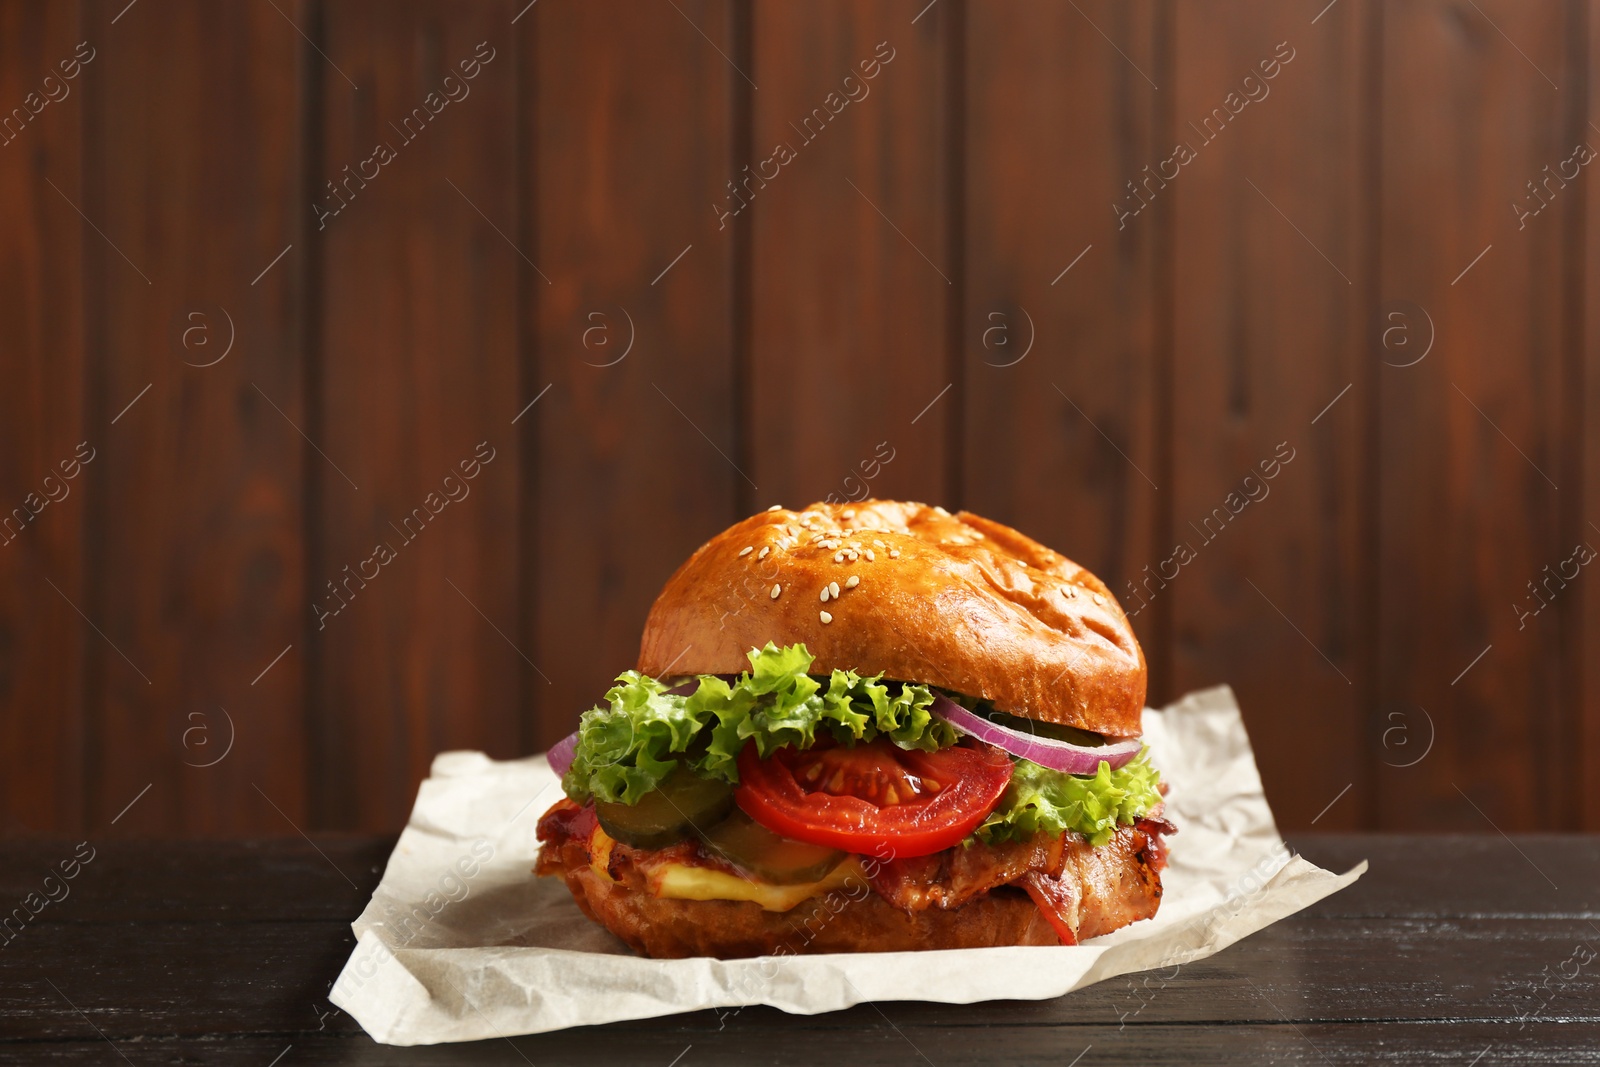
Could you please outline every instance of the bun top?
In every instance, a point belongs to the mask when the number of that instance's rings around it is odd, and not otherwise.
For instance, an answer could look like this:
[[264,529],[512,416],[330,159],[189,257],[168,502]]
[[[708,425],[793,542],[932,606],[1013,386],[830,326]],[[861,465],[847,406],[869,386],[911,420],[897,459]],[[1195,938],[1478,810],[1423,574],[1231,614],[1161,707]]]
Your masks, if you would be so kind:
[[638,669],[649,675],[730,674],[747,670],[750,648],[803,642],[815,657],[812,671],[824,674],[836,668],[935,686],[987,699],[1001,711],[1114,736],[1138,736],[1146,687],[1146,662],[1126,616],[1103,583],[1090,572],[1007,526],[970,514],[912,502],[869,500],[854,504],[814,504],[800,512],[778,508],[750,517],[704,543],[671,577],[650,611],[643,633]]

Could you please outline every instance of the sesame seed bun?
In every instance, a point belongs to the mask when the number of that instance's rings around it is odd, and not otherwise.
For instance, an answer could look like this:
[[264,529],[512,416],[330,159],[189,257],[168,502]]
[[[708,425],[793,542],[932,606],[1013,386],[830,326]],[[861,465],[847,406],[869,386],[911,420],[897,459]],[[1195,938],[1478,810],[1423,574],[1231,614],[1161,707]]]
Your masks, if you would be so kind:
[[846,669],[935,686],[987,699],[1000,711],[1114,736],[1138,736],[1146,687],[1146,662],[1126,616],[1101,580],[1083,568],[1011,528],[975,515],[912,502],[869,500],[853,504],[814,504],[802,511],[772,509],[735,524],[700,547],[672,576],[654,604],[644,627],[638,669],[654,676],[737,673],[748,668],[748,649],[803,642],[815,657],[813,672]]

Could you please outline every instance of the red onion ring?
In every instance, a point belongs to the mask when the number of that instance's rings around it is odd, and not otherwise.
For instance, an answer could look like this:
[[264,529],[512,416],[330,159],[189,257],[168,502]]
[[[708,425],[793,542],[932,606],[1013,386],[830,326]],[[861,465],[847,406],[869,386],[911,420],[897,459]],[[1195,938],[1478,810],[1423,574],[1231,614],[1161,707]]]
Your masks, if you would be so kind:
[[564,778],[574,759],[579,737],[578,732],[574,731],[551,748],[546,755],[551,769],[560,777]]
[[1118,769],[1135,758],[1142,749],[1142,740],[1136,737],[1101,747],[1082,746],[1005,727],[964,708],[941,694],[937,694],[930,710],[959,731],[1048,768],[1073,774],[1095,774],[1101,761],[1107,763],[1112,770]]

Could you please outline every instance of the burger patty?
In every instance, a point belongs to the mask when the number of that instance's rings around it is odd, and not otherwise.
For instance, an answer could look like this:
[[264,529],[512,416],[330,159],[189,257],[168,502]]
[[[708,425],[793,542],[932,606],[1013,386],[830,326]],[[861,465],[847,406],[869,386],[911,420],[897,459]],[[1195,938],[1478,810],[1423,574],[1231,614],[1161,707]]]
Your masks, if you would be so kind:
[[637,950],[656,958],[707,955],[723,957],[850,951],[898,951],[934,948],[1072,944],[1154,915],[1161,900],[1162,835],[1173,830],[1164,820],[1147,818],[1119,828],[1110,842],[1097,848],[1076,835],[994,845],[976,843],[913,859],[863,860],[864,878],[847,878],[843,885],[785,912],[768,911],[750,901],[672,899],[655,896],[650,887],[650,870],[672,863],[733,870],[689,841],[653,851],[612,843],[602,873],[594,868],[590,848],[595,826],[592,809],[562,800],[541,819],[537,836],[544,842],[534,873],[562,877],[582,910]]

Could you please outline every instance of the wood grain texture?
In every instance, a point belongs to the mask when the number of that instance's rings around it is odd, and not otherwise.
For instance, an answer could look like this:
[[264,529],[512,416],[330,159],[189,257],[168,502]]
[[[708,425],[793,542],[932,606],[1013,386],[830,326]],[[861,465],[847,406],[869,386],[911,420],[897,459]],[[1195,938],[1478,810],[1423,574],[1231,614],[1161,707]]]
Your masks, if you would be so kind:
[[[1585,188],[1582,238],[1582,334],[1580,340],[1581,398],[1584,410],[1579,425],[1583,433],[1575,446],[1577,462],[1581,465],[1583,514],[1578,536],[1600,550],[1600,533],[1591,523],[1600,496],[1600,259],[1600,206]],[[1600,774],[1600,582],[1583,582],[1577,633],[1578,686],[1581,721],[1573,751],[1576,758],[1573,775],[1580,784],[1595,781]],[[1600,126],[1600,82],[1592,73],[1600,62],[1600,4],[1593,0],[1585,7],[1587,36],[1584,40],[1589,95],[1585,103],[1585,141],[1600,149],[1600,136],[1593,127]],[[1600,828],[1600,791],[1582,788],[1578,801],[1579,825],[1585,829]]]
[[152,789],[117,825],[116,833],[167,827],[200,834],[283,832],[282,817],[261,801],[257,789],[299,812],[306,779],[302,658],[291,653],[255,686],[251,681],[302,632],[302,440],[285,419],[304,419],[299,297],[304,260],[289,257],[261,274],[294,238],[304,205],[299,194],[302,136],[298,77],[303,41],[284,18],[305,17],[300,6],[240,10],[192,2],[135,9],[112,25],[116,11],[98,9],[86,32],[104,44],[88,75],[99,77],[97,120],[90,130],[91,179],[85,197],[87,269],[97,296],[98,438],[95,585],[83,609],[105,637],[94,636],[96,758],[87,769],[96,783],[91,821],[105,826],[147,786]]
[[[1490,1047],[1513,1063],[1591,1064],[1599,1062],[1600,1026],[1580,1022],[1509,1035],[1505,1023],[1421,1024],[1400,1022],[1290,1023],[1266,1021],[1222,1027],[1154,1026],[1129,1032],[1114,1024],[998,1033],[992,1028],[927,1027],[908,1030],[917,1045],[929,1048],[936,1064],[988,1064],[1001,1040],[1008,1063],[1059,1067],[1077,1052],[1088,1052],[1081,1064],[1093,1064],[1096,1049],[1109,1050],[1133,1063],[1184,1067],[1199,1062],[1239,1064],[1327,1063],[1361,1064],[1379,1060],[1396,1064],[1467,1063]],[[611,1063],[660,1067],[662,1050],[674,1039],[706,1056],[708,1062],[742,1062],[738,1057],[759,1055],[764,1063],[805,1065],[822,1056],[864,1065],[918,1063],[917,1051],[881,1017],[862,1015],[857,1029],[810,1033],[792,1045],[774,1048],[749,1035],[724,1037],[712,1016],[701,1028],[676,1031],[595,1035],[579,1031],[552,1053],[549,1039],[532,1037],[457,1045],[399,1049],[374,1044],[363,1035],[310,1034],[292,1042],[291,1056],[361,1066],[402,1064],[418,1067],[519,1063],[523,1057],[535,1063],[581,1067],[594,1062],[596,1040]],[[22,1042],[0,1048],[0,1064],[35,1065],[101,1064],[115,1054],[104,1041]],[[287,1041],[252,1036],[230,1038],[223,1046],[201,1045],[207,1064],[257,1066],[286,1051]],[[175,1058],[198,1046],[186,1039],[145,1038],[134,1051]],[[757,1016],[763,1023],[777,1014],[769,1009]]]
[[959,31],[956,5],[897,2],[868,5],[757,2],[753,7],[752,171],[757,175],[734,203],[746,204],[734,223],[752,226],[750,421],[756,504],[798,507],[833,494],[839,500],[874,496],[940,503],[949,488],[948,422],[960,404],[947,360],[949,301],[959,300],[948,225],[948,36]]
[[[905,1001],[887,1010],[903,1028],[935,1032],[943,1027],[994,1028],[1010,1044],[1033,1027],[1062,1031],[1122,1021],[1130,1028],[1322,1021],[1490,1022],[1515,1037],[1518,1018],[1538,1004],[1531,991],[1582,943],[1593,952],[1597,939],[1583,922],[1567,920],[1497,920],[1489,932],[1459,921],[1369,919],[1299,920],[1280,932],[1263,931],[1215,956],[1176,970],[1170,967],[1132,977],[1118,976],[1058,999],[949,1005]],[[288,1026],[315,1030],[311,1004],[325,995],[355,944],[347,924],[307,921],[226,925],[227,942],[203,940],[179,922],[149,923],[143,942],[189,971],[161,990],[135,992],[149,964],[132,950],[136,927],[83,922],[27,929],[6,951],[5,1038],[70,1038],[83,1033],[82,1019],[50,989],[49,980],[90,1011],[111,1038],[170,1033],[195,1036],[231,1032],[246,1018],[258,1020],[257,1032]],[[851,1030],[884,1024],[869,1006],[807,1019],[753,1006],[739,1013],[746,1042],[775,1034]],[[1582,972],[1569,982],[1552,981],[1550,1005],[1539,1016],[1600,1025],[1592,1000],[1600,981]],[[59,961],[97,953],[102,961],[97,975],[75,975]],[[590,1028],[596,1034],[674,1027],[673,1019]],[[1404,962],[1375,969],[1379,946],[1388,944]],[[693,1028],[715,1030],[715,1011],[689,1016]]]
[[[394,846],[395,840],[318,834],[315,850],[302,838],[262,838],[223,845],[215,841],[167,841],[154,848],[149,840],[119,841],[92,832],[86,840],[44,838],[6,843],[6,867],[0,871],[0,901],[13,903],[38,890],[47,874],[78,870],[78,875],[67,882],[68,896],[42,910],[29,924],[72,923],[140,924],[165,922],[178,915],[193,923],[314,922],[347,921],[365,906]],[[263,892],[263,878],[273,889]]]
[[[78,13],[69,5],[42,7],[19,0],[0,5],[0,37],[6,56],[0,70],[0,246],[0,322],[5,323],[4,389],[0,389],[0,833],[70,831],[84,825],[84,696],[85,642],[98,639],[68,601],[85,601],[83,554],[86,489],[102,472],[79,466],[76,453],[87,431],[84,406],[86,363],[83,326],[82,221],[70,202],[83,200],[81,141],[87,83],[101,72],[82,67],[74,55],[83,39]],[[76,77],[64,78],[63,61]]]
[[349,2],[327,6],[321,80],[325,114],[312,250],[322,258],[321,397],[307,429],[327,462],[311,465],[320,519],[310,584],[311,640],[316,658],[313,818],[320,826],[398,825],[435,752],[455,748],[481,749],[506,758],[522,749],[526,639],[518,624],[519,506],[517,303],[522,251],[510,237],[519,232],[515,140],[517,50],[512,5],[498,2],[451,6]]
[[1174,141],[1195,153],[1165,188],[1141,188],[1156,208],[1168,197],[1175,212],[1171,491],[1173,503],[1165,550],[1153,596],[1172,598],[1174,667],[1172,695],[1225,681],[1235,686],[1274,810],[1289,825],[1306,825],[1350,785],[1352,792],[1323,816],[1329,829],[1361,825],[1369,771],[1361,589],[1371,572],[1362,537],[1367,511],[1362,479],[1363,395],[1339,397],[1363,374],[1368,201],[1361,92],[1370,76],[1363,36],[1364,4],[1348,2],[1311,27],[1299,9],[1237,3],[1176,8]]
[[[1600,826],[1600,586],[1570,572],[1578,544],[1600,549],[1599,221],[1577,145],[1600,151],[1600,9],[1593,0],[1405,0],[1011,3],[683,1],[659,5],[343,0],[246,5],[110,0],[38,7],[0,0],[0,670],[0,835],[103,828],[134,834],[296,833],[295,827],[397,828],[435,751],[466,746],[506,757],[548,746],[634,661],[644,614],[670,572],[703,540],[759,507],[874,494],[973,507],[1081,560],[1112,585],[1145,641],[1155,704],[1214,681],[1235,685],[1282,825],[1493,828]],[[1282,443],[1296,455],[1235,518],[1227,500]],[[1281,44],[1296,56],[1255,95],[1243,79]],[[88,41],[76,78],[43,82]],[[1196,156],[1161,175],[1178,141]]]
[[[1428,358],[1409,367],[1380,367],[1380,429],[1379,708],[1431,715],[1438,737],[1427,760],[1379,778],[1380,826],[1482,829],[1567,825],[1572,807],[1542,736],[1561,735],[1572,695],[1564,684],[1559,652],[1576,602],[1559,575],[1549,590],[1531,591],[1573,553],[1561,524],[1561,496],[1582,491],[1563,478],[1563,232],[1578,222],[1576,190],[1557,176],[1536,199],[1532,186],[1571,155],[1564,108],[1583,76],[1565,61],[1570,8],[1552,4],[1418,2],[1384,5],[1381,285],[1385,300],[1406,299],[1425,309],[1438,333]],[[1536,215],[1520,220],[1512,205],[1545,203]]]
[[[661,1063],[691,1047],[696,1062],[815,1063],[817,1056],[855,1063],[968,1062],[1110,1062],[1468,1062],[1491,1046],[1502,1062],[1593,1062],[1600,1021],[1590,968],[1535,992],[1581,944],[1595,950],[1600,849],[1591,837],[1461,838],[1308,835],[1298,842],[1308,859],[1336,870],[1365,857],[1372,868],[1356,885],[1215,955],[1179,969],[1120,976],[1055,1000],[954,1005],[886,1002],[811,1017],[757,1007],[673,1016],[510,1039],[519,1053],[537,1063]],[[0,954],[0,1063],[102,1063],[116,1054],[202,1058],[209,1062],[268,1062],[288,1046],[304,1061],[454,1064],[515,1060],[505,1041],[399,1049],[376,1045],[326,1002],[326,991],[351,947],[349,927],[327,915],[328,901],[358,907],[393,840],[321,839],[317,842],[209,845],[210,872],[198,879],[183,876],[197,846],[111,845],[79,874],[73,894],[49,909]],[[0,871],[17,871],[51,855],[49,843],[0,846]],[[168,964],[161,981],[149,981],[152,952]],[[337,865],[359,883],[355,892],[330,867]],[[217,909],[219,892],[232,899],[233,912]],[[68,959],[94,959],[93,967],[62,965]]]
[[631,5],[544,3],[528,15],[537,40],[526,138],[536,145],[537,274],[530,281],[537,306],[537,373],[517,406],[543,396],[527,416],[539,458],[534,494],[535,528],[527,546],[538,659],[545,675],[536,681],[541,748],[574,729],[579,713],[600,699],[617,673],[635,666],[644,618],[666,579],[695,548],[734,520],[740,492],[752,489],[738,463],[733,327],[735,236],[714,212],[736,170],[731,128],[738,83],[731,4],[699,1],[638,9]]
[[[1129,612],[1148,659],[1159,660],[1158,629],[1150,624],[1165,603],[1142,610],[1130,584],[1157,560],[1155,526],[1157,456],[1156,257],[1163,224],[1152,215],[1121,221],[1111,207],[1128,194],[1124,184],[1156,160],[1156,91],[1144,72],[1160,75],[1151,5],[1028,3],[969,10],[966,26],[966,289],[961,338],[964,391],[964,507],[1014,526],[1094,571]],[[1071,487],[1071,491],[1039,491],[1040,486]]]

